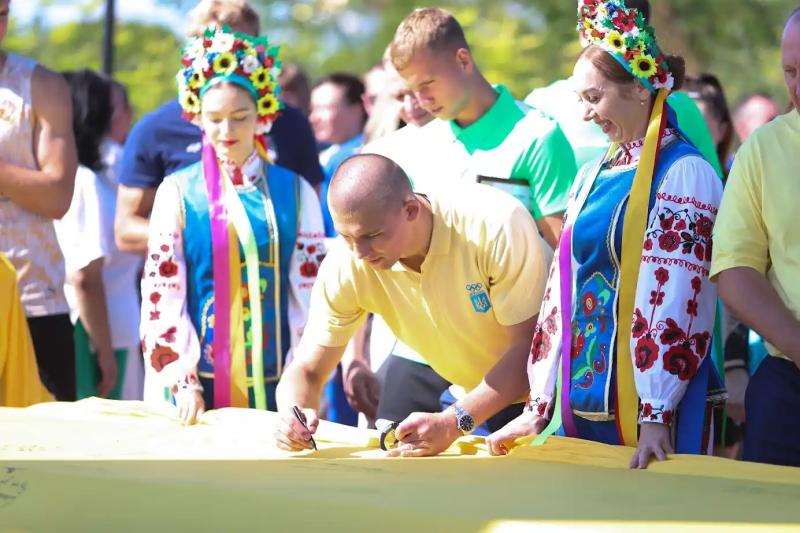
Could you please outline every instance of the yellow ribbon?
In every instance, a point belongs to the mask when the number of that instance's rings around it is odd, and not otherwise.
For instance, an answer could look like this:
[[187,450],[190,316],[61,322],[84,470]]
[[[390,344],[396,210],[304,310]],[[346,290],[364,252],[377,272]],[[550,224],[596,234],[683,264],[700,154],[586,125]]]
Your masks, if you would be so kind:
[[647,130],[643,149],[632,185],[623,225],[620,276],[620,286],[618,295],[619,325],[617,340],[617,413],[618,425],[624,446],[637,446],[638,412],[639,400],[634,381],[632,356],[630,347],[635,300],[642,251],[648,216],[650,196],[657,152],[659,147],[662,122],[668,90],[661,89],[657,94]]

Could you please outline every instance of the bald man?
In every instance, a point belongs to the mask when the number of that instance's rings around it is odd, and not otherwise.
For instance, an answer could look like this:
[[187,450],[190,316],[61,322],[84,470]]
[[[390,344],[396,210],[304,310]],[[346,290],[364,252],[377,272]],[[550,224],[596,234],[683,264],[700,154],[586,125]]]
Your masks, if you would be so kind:
[[[432,367],[444,378],[467,389],[468,394],[448,409],[437,413],[413,413],[397,427],[398,447],[389,453],[406,456],[436,455],[449,447],[455,439],[488,422],[487,432],[520,411],[528,386],[524,369],[545,285],[550,254],[525,206],[514,198],[484,185],[468,184],[443,196],[414,194],[406,174],[393,161],[378,155],[357,155],[345,161],[336,171],[329,190],[329,205],[339,237],[323,262],[311,298],[309,320],[294,359],[285,372],[276,392],[281,421],[275,435],[280,447],[292,450],[307,449],[318,423],[317,412],[322,386],[341,358],[348,341],[370,312],[381,316],[398,338],[425,356]],[[308,421],[306,429],[291,412],[293,406],[301,407]]]
[[743,459],[752,461],[795,466],[800,466],[800,332],[800,237],[796,229],[797,199],[800,195],[800,182],[797,169],[800,165],[800,7],[789,18],[784,30],[781,47],[784,78],[793,109],[763,126],[750,136],[737,153],[714,228],[714,252],[711,271],[712,280],[717,280],[720,295],[736,316],[766,340],[769,354],[754,373],[747,388],[745,399],[746,420]]

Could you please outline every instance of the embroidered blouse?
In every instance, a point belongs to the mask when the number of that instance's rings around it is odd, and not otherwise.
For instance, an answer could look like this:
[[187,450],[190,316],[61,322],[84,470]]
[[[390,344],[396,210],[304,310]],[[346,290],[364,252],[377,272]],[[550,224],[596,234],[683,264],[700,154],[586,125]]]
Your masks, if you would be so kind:
[[[712,247],[712,231],[722,194],[722,184],[710,165],[699,155],[690,154],[678,157],[666,171],[655,193],[655,201],[649,212],[635,299],[634,316],[619,321],[614,300],[611,324],[599,321],[600,327],[632,327],[631,351],[636,389],[640,398],[640,422],[671,423],[676,409],[700,363],[709,352],[715,314],[716,288],[708,279]],[[560,280],[558,261],[554,261],[549,272],[548,283],[535,332],[528,368],[531,390],[528,408],[546,416],[554,395],[561,351]],[[579,315],[588,316],[598,304],[595,294],[574,291],[571,356],[584,349],[588,335],[575,326]],[[612,169],[634,171],[642,151],[642,140],[621,146],[607,165]],[[588,164],[582,168],[573,188],[568,213],[582,184],[596,171],[596,164]],[[618,239],[623,231],[620,214],[617,209],[603,230]],[[582,239],[597,237],[573,232],[573,264]],[[599,363],[613,364],[616,353],[614,341]],[[662,141],[662,148],[679,140],[674,131],[668,129]],[[618,276],[611,282],[618,290]]]
[[[145,398],[158,396],[163,399],[163,387],[169,387],[175,395],[202,389],[197,376],[197,368],[201,353],[199,339],[187,308],[187,273],[183,239],[184,220],[183,201],[178,187],[167,179],[157,190],[149,226],[148,250],[142,281],[141,339],[148,377],[145,387]],[[288,297],[288,316],[292,348],[297,345],[307,319],[310,294],[320,263],[325,256],[324,229],[319,201],[315,191],[305,180],[301,179],[299,205],[301,216],[298,225],[297,237],[288,275],[290,289]],[[227,162],[223,162],[237,191],[244,187],[251,187],[262,173],[263,161],[255,151],[240,168]],[[162,366],[157,351],[159,346],[165,346],[178,355],[177,359]],[[172,256],[171,262],[161,259]],[[156,379],[153,369],[158,369]]]

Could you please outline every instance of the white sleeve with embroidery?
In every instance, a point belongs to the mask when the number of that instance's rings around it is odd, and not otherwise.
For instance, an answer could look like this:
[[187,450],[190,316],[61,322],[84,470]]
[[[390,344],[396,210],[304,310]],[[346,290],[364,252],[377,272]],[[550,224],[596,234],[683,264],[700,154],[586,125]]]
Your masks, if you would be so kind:
[[[547,416],[550,411],[550,405],[555,393],[562,344],[559,259],[560,246],[556,246],[548,276],[547,283],[538,318],[527,368],[530,387],[530,394],[527,408],[535,411],[542,416]],[[581,188],[592,173],[596,172],[598,162],[594,161],[583,166],[577,175],[571,190],[566,211],[569,213]],[[567,224],[573,224],[574,220],[567,219]]]
[[186,266],[182,236],[181,195],[176,184],[167,178],[157,190],[149,226],[148,249],[142,281],[141,337],[143,353],[147,370],[146,380],[156,382],[146,384],[145,390],[156,391],[170,388],[173,394],[180,395],[202,389],[197,377],[197,366],[200,355],[199,340],[187,309],[186,288]]
[[701,362],[709,354],[714,323],[717,293],[715,285],[708,279],[712,247],[712,232],[722,194],[722,184],[711,166],[701,157],[689,156],[677,161],[668,171],[663,180],[648,220],[636,295],[631,344],[636,389],[641,399],[640,421],[671,424],[677,407]]
[[321,208],[317,194],[307,181],[301,178],[299,199],[300,217],[294,252],[291,259],[289,277],[290,291],[288,301],[288,317],[291,335],[291,343],[292,349],[296,346],[301,336],[307,320],[311,290],[316,279],[320,264],[326,253],[324,242],[325,235]]

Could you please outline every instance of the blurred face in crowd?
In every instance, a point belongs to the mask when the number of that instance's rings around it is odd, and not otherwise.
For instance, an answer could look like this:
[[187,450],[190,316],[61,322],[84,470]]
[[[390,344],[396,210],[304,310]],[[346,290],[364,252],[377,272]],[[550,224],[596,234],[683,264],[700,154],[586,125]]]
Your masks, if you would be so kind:
[[753,132],[776,117],[781,114],[781,110],[778,106],[772,99],[759,95],[751,98],[736,111],[734,119],[734,126],[739,139],[742,141],[746,140]]
[[111,95],[112,99],[111,137],[115,141],[123,145],[125,141],[132,125],[133,111],[125,96],[119,87],[112,85]]
[[695,99],[694,101],[701,112],[709,129],[711,135],[715,145],[719,145],[720,141],[721,143],[731,127],[732,127],[730,123],[724,121],[720,118],[712,105],[701,99]]
[[9,10],[10,0],[0,0],[0,43],[3,40],[7,32],[8,27],[9,15]]
[[403,85],[400,85],[392,89],[392,97],[398,102],[399,108],[399,117],[405,124],[409,124],[420,128],[435,118],[423,108],[412,91]]
[[311,112],[309,119],[318,142],[324,144],[341,144],[361,133],[364,118],[361,102],[348,102],[346,96],[346,88],[333,83],[324,83],[312,89],[311,98]]
[[364,76],[364,80],[365,92],[363,98],[364,104],[367,114],[371,114],[373,107],[378,96],[386,89],[386,85],[388,80],[388,76],[385,69],[381,66],[375,66],[368,71]]
[[800,12],[792,17],[784,31],[781,48],[784,77],[788,92],[789,98],[796,112],[800,112]]
[[624,85],[610,81],[592,63],[589,59],[582,57],[577,62],[574,68],[572,79],[575,91],[584,105],[584,121],[594,121],[613,142],[618,143],[630,142],[642,138],[646,131],[650,110],[650,92],[638,82]]
[[410,249],[412,223],[420,213],[420,200],[413,195],[403,202],[398,202],[389,206],[377,205],[349,213],[337,213],[334,204],[330,206],[335,229],[358,258],[364,261],[372,268],[378,270],[390,269],[397,261],[403,258],[406,251]]
[[461,48],[455,52],[422,50],[415,53],[405,68],[398,71],[420,106],[431,115],[444,120],[454,120],[462,113],[469,103],[469,83],[475,67],[470,54],[466,49]]
[[240,166],[252,153],[255,147],[254,140],[257,118],[256,106],[252,96],[247,90],[233,83],[221,82],[209,88],[203,96],[201,103],[201,126],[220,158],[231,161]]

